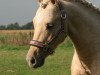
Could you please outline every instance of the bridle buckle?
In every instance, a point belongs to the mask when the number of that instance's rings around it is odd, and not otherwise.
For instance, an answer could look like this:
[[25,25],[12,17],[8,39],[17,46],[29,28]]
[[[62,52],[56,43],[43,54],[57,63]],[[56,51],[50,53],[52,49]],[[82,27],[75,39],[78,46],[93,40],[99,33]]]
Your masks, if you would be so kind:
[[61,17],[62,19],[66,19],[67,17],[67,16],[64,10],[61,10]]

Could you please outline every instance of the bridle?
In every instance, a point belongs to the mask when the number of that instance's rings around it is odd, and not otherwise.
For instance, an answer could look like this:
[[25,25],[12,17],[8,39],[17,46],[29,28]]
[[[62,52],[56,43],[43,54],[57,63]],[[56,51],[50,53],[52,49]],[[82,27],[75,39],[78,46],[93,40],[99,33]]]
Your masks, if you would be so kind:
[[50,49],[50,44],[55,41],[55,40],[59,35],[63,33],[66,38],[67,35],[65,31],[64,24],[64,22],[67,17],[66,13],[60,1],[58,0],[58,5],[61,16],[61,27],[60,28],[54,37],[52,37],[49,41],[45,42],[40,42],[36,40],[34,40],[30,41],[30,45],[33,46],[35,46],[39,48],[43,48],[45,50],[49,50],[49,51],[53,49],[51,47]]

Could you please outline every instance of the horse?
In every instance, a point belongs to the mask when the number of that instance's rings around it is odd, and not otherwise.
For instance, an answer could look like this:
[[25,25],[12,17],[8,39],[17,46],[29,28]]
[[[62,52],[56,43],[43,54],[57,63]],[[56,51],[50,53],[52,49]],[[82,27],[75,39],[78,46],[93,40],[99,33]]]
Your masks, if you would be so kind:
[[37,68],[43,66],[46,58],[50,55],[53,54],[57,46],[63,42],[67,36],[69,36],[73,43],[75,53],[74,51],[74,53],[71,66],[71,75],[100,75],[100,11],[95,7],[91,4],[89,3],[85,0],[38,0],[39,6],[39,7],[33,20],[34,26],[34,33],[32,41],[30,41],[30,48],[26,56],[26,60],[27,60],[29,66],[33,68]]

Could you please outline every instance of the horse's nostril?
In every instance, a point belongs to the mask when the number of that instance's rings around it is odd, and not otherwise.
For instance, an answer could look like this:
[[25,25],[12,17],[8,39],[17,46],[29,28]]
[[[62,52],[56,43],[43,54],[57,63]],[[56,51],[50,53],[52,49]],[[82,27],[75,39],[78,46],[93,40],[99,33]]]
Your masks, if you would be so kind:
[[33,57],[31,60],[31,62],[33,65],[36,64],[36,59]]

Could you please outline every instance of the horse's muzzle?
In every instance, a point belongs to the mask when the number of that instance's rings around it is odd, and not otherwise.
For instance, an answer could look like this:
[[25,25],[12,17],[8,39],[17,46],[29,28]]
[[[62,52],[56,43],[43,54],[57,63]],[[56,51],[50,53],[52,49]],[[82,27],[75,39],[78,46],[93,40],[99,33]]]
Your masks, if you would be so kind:
[[32,57],[33,58],[27,57],[26,59],[29,66],[29,67],[34,68],[36,68],[41,67],[44,63],[45,58],[44,60],[44,58]]

